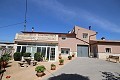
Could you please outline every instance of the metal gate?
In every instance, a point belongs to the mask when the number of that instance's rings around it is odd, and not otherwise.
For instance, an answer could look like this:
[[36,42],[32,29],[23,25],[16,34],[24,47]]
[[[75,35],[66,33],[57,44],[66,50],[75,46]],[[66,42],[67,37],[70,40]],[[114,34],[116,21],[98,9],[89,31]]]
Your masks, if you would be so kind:
[[88,45],[77,45],[77,57],[88,57],[88,53],[89,49],[88,51]]

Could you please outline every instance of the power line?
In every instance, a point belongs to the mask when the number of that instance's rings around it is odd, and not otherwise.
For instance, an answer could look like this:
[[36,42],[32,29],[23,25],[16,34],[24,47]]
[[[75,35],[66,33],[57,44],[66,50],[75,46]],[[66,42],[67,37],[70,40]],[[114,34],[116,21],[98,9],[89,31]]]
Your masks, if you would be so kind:
[[9,25],[0,27],[1,28],[3,28],[13,26],[21,24],[25,23],[24,22],[20,22],[20,23],[11,24]]
[[25,18],[24,22],[17,23],[13,24],[12,24],[5,26],[0,27],[1,28],[9,27],[12,26],[20,24],[23,24],[24,23],[24,32],[26,29],[26,25],[27,19],[26,21],[27,13],[27,0],[26,0],[26,4],[25,8],[26,6],[25,11],[25,15],[24,20]]

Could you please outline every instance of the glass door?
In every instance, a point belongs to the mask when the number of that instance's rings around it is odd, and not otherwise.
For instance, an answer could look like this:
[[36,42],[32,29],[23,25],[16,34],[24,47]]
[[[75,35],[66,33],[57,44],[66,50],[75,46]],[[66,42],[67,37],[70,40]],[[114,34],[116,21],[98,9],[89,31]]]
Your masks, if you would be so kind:
[[34,55],[37,51],[36,47],[34,46],[33,45],[31,53],[31,57],[34,57]]
[[55,48],[51,48],[50,51],[50,61],[55,61]]
[[29,46],[26,47],[26,52],[29,53],[31,53],[31,47]]
[[47,47],[47,59],[49,62],[50,56],[50,47]]
[[46,54],[46,47],[42,47],[42,52],[41,52],[44,60],[45,60]]

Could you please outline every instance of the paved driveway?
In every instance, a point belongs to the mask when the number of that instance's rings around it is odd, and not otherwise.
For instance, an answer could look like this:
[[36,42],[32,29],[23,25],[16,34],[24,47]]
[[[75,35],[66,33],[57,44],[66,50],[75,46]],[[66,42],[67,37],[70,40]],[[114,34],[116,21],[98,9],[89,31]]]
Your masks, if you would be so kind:
[[118,76],[120,73],[120,63],[115,63],[102,60],[98,59],[88,58],[83,58],[79,57],[75,59],[69,63],[65,65],[60,69],[51,75],[44,79],[45,80],[120,80],[120,79],[112,79],[117,77],[118,77]]

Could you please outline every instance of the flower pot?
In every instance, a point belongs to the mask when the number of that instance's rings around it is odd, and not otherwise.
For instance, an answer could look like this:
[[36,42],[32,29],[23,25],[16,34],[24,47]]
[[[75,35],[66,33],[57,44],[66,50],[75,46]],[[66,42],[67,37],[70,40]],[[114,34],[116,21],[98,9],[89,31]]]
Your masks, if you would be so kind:
[[56,70],[56,66],[51,66],[51,70]]
[[35,74],[39,77],[42,77],[44,74],[44,72],[37,72],[37,74]]
[[4,69],[5,67],[6,69],[7,63],[6,61],[2,61],[1,64],[1,65]]
[[61,55],[60,57],[59,55],[59,59],[62,59]]
[[72,55],[72,57],[75,57],[75,55]]
[[73,58],[68,58],[68,60],[71,60]]
[[60,62],[59,66],[60,65],[63,65],[65,63]]

